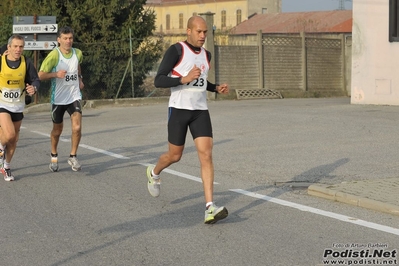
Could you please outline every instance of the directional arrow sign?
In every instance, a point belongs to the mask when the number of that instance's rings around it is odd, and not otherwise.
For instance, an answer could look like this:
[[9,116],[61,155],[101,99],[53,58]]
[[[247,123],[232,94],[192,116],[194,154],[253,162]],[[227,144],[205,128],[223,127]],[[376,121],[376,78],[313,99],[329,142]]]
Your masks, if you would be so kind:
[[25,43],[24,50],[52,50],[58,46],[57,42],[53,41],[26,41]]
[[57,33],[58,28],[58,24],[27,24],[25,25],[13,25],[13,32],[14,34],[18,34],[25,33],[25,34],[30,33],[32,34],[37,33]]

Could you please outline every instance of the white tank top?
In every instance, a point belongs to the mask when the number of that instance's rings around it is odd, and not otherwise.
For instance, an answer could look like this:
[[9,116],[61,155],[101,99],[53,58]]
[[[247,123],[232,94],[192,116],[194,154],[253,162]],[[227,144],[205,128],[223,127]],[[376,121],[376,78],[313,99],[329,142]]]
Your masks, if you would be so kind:
[[66,58],[61,52],[57,47],[59,58],[58,64],[55,68],[55,71],[63,70],[67,71],[65,78],[61,79],[57,78],[52,80],[52,84],[51,103],[58,105],[64,105],[69,104],[77,100],[81,100],[81,94],[79,86],[78,67],[79,62],[76,54],[75,49],[72,48],[72,55],[70,58]]
[[171,95],[169,101],[169,107],[172,107],[180,109],[195,110],[207,110],[207,95],[206,93],[208,72],[210,67],[205,49],[201,47],[201,51],[197,53],[187,46],[184,42],[179,42],[182,47],[182,56],[180,62],[175,66],[170,74],[171,77],[185,77],[193,67],[195,65],[201,69],[201,75],[198,79],[186,84],[171,88]]

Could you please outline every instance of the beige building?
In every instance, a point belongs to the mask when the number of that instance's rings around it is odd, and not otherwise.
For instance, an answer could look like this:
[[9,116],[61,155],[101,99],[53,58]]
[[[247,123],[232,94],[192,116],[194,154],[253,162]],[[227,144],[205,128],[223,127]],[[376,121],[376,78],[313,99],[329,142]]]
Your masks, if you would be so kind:
[[371,1],[357,0],[353,0],[353,22],[352,71],[351,104],[358,104],[399,105],[399,65],[398,61],[399,55],[399,18],[398,1],[375,0]]
[[224,32],[234,27],[254,14],[277,13],[281,13],[281,6],[282,0],[197,0],[147,0],[147,7],[154,8],[156,15],[156,32],[167,34],[180,34],[185,33],[187,20],[191,16],[209,12],[214,13],[214,29],[218,32]]

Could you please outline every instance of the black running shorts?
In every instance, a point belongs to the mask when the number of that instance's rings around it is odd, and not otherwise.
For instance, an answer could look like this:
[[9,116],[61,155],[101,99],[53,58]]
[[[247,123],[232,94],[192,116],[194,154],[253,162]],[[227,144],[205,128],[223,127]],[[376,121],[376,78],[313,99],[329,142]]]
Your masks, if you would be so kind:
[[12,122],[16,122],[21,121],[24,117],[23,113],[22,112],[20,113],[15,113],[8,110],[4,108],[0,108],[0,113],[6,113],[10,114]]
[[71,115],[75,112],[77,112],[82,113],[81,104],[79,100],[67,105],[57,105],[53,104],[52,107],[51,116],[53,123],[59,124],[63,122],[63,118],[66,111],[67,111],[69,115]]
[[177,109],[170,106],[168,117],[168,139],[169,143],[179,146],[185,145],[187,131],[188,127],[194,140],[198,137],[213,137],[212,130],[210,115],[208,110],[193,110]]

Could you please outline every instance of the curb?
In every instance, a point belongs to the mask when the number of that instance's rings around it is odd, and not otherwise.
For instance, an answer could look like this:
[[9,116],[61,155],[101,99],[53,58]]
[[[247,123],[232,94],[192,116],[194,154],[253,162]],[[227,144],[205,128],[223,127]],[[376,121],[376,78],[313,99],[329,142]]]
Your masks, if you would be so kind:
[[361,197],[336,190],[332,189],[333,185],[314,184],[308,187],[308,194],[314,196],[323,198],[335,201],[352,205],[369,209],[383,212],[399,216],[399,206],[367,198]]
[[[121,99],[91,100],[82,100],[82,109],[89,109],[100,108],[106,106],[122,107],[125,106],[138,106],[154,104],[165,103],[169,102],[169,97],[153,97],[149,98],[127,98]],[[24,113],[45,112],[51,112],[51,103],[44,103],[42,104],[33,104],[25,108]]]
[[[163,103],[168,103],[170,96],[164,97],[154,97],[132,98],[111,99],[97,100],[82,100],[82,109],[92,109],[104,107],[109,106],[117,107],[134,106],[139,106],[156,104]],[[44,103],[42,104],[31,104],[25,108],[24,113],[43,112],[51,112],[51,103]],[[230,100],[228,96],[224,96],[219,99],[214,99],[209,102],[215,102],[223,100]]]
[[24,109],[24,114],[30,113],[41,112],[49,112],[50,114],[51,109],[51,105],[50,103],[47,103],[43,104],[36,104],[29,106]]

